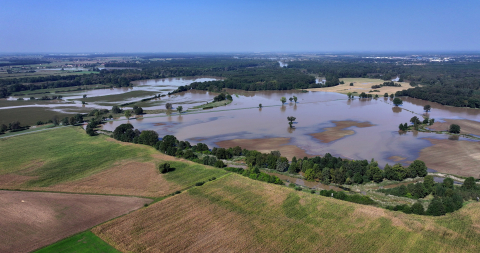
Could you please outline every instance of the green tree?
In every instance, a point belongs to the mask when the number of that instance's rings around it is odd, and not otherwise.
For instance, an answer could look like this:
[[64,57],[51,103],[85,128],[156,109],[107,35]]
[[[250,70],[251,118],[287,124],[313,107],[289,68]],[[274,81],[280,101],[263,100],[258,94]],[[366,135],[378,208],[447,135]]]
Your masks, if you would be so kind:
[[129,110],[125,110],[125,114],[124,112],[126,118],[127,118],[128,121],[131,116],[131,112]]
[[76,123],[76,121],[75,116],[74,118],[73,116],[69,118],[69,124],[71,125],[75,125]]
[[279,157],[281,158],[278,158],[276,165],[276,170],[282,172],[283,172],[288,169],[289,164],[288,163],[288,159],[284,157]]
[[449,130],[450,134],[451,133],[459,134],[460,132],[460,126],[456,124],[451,124]]
[[287,99],[284,97],[282,97],[281,100],[282,104],[286,103]]
[[422,215],[424,215],[425,211],[423,205],[418,201],[412,205],[411,210],[413,214]]
[[308,169],[305,173],[305,179],[309,181],[313,181],[315,176],[314,170],[312,169]]
[[443,186],[448,189],[453,189],[454,183],[453,179],[449,178],[445,178],[443,181]]
[[427,174],[427,168],[424,162],[420,160],[415,160],[414,162],[410,164],[408,168],[411,173],[408,174],[410,174],[412,178],[419,176],[420,177],[425,177]]
[[394,93],[390,94],[390,98],[394,98],[394,94],[392,94]]
[[288,116],[287,119],[289,122],[290,128],[294,127],[292,125],[294,120],[295,122],[296,118],[292,116]]
[[427,104],[427,105],[424,106],[424,108],[425,112],[429,112],[431,110],[431,106]]
[[403,103],[403,102],[400,98],[396,97],[393,101],[394,105],[397,106],[404,104]]
[[385,93],[384,96],[386,99],[388,97],[388,93]]
[[259,108],[262,108],[262,104],[259,104]]
[[289,99],[290,103],[294,100],[293,99],[291,96]]
[[352,97],[352,93],[350,92],[347,93],[348,99],[351,99]]
[[295,96],[293,96],[293,99],[296,104],[297,102],[297,97]]
[[139,136],[139,143],[151,146],[154,146],[158,141],[158,137],[159,137],[157,132],[150,130],[145,130],[141,132]]
[[427,209],[426,214],[434,216],[440,216],[445,214],[446,212],[443,204],[440,198],[436,197],[430,202],[430,203]]
[[183,107],[182,106],[178,106],[177,109],[177,110],[180,115],[183,109]]
[[424,181],[424,186],[427,192],[430,193],[432,192],[434,184],[435,184],[434,179],[434,177],[430,175],[426,175],[428,176],[425,176]]
[[330,184],[330,169],[326,167],[322,170],[322,182],[327,185]]
[[166,102],[165,107],[167,110],[171,110],[173,106],[171,103],[167,103]]
[[476,182],[475,184],[475,179],[473,177],[469,177],[466,179],[465,180],[462,186],[462,188],[463,188],[467,190],[473,190],[477,189]]

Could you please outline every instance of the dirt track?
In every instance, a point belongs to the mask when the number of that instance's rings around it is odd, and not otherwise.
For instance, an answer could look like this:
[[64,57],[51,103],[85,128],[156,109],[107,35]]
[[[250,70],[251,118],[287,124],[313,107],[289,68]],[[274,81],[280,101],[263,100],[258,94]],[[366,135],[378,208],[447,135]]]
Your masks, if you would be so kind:
[[28,252],[50,244],[64,238],[92,227],[98,224],[140,208],[146,203],[150,203],[151,199],[128,197],[51,193],[11,191],[0,191],[0,252]]

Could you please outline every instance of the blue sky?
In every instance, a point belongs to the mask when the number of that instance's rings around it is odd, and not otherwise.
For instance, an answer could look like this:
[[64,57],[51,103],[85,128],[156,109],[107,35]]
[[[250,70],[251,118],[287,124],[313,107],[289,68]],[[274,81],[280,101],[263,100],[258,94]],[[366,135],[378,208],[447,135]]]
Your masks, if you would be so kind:
[[0,6],[0,52],[187,52],[343,52],[382,51],[480,51],[480,0],[444,1],[371,1],[367,0],[361,1],[334,0],[330,1],[249,1],[208,0],[200,1],[69,1],[38,1],[2,0]]

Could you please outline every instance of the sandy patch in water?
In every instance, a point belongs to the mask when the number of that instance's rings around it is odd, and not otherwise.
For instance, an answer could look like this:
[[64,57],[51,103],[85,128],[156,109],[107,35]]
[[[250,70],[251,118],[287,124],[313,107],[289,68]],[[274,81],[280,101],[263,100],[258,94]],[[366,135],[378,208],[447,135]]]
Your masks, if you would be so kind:
[[[379,88],[373,89],[370,87],[373,85],[379,85],[384,83],[386,81],[378,79],[360,78],[341,78],[344,82],[345,83],[336,86],[323,88],[318,88],[306,89],[309,91],[317,91],[332,92],[343,93],[345,94],[349,92],[356,92],[359,94],[363,92],[367,93],[371,90],[379,90],[379,92],[369,92],[372,94],[379,94],[379,97],[385,93],[389,94],[394,93],[398,91],[405,90],[409,88],[413,88],[409,83],[403,82],[394,82],[401,84],[401,87],[393,87],[387,86]],[[350,83],[354,83],[354,86],[350,86]]]
[[325,128],[324,132],[310,134],[310,135],[324,143],[327,143],[335,141],[349,135],[352,135],[356,132],[352,130],[345,130],[345,129],[353,126],[361,128],[374,126],[368,122],[345,121],[331,121],[336,125],[335,127]]
[[314,157],[314,155],[310,155],[306,153],[306,151],[294,145],[287,145],[290,141],[291,138],[280,138],[271,138],[249,139],[236,139],[217,142],[215,144],[223,148],[228,148],[232,147],[239,146],[243,149],[254,150],[264,153],[269,153],[276,150],[280,151],[281,155],[291,160],[294,156],[298,158],[309,157]]
[[456,119],[444,119],[445,122],[436,122],[431,126],[428,128],[437,131],[448,131],[451,124],[456,124],[460,126],[462,135],[463,134],[468,134],[479,135],[480,137],[480,122],[469,120],[464,119],[460,120]]
[[472,176],[476,178],[479,177],[480,171],[480,142],[466,141],[442,140],[427,138],[425,139],[429,141],[434,145],[421,150],[420,155],[418,159],[424,161],[428,168],[441,172],[463,176]]

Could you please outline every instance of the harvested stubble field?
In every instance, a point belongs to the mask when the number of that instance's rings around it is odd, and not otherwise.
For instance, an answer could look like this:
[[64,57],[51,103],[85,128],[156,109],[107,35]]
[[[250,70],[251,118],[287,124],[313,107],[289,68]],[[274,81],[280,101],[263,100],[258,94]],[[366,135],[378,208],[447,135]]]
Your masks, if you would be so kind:
[[441,217],[434,217],[411,215],[370,206],[360,205],[302,192],[297,192],[292,189],[251,180],[235,174],[231,174],[152,205],[136,212],[101,225],[91,231],[121,251],[144,252],[201,252],[205,251],[272,252],[468,252],[478,252],[480,248],[480,203],[471,203],[454,213]]
[[476,141],[456,140],[426,138],[426,140],[430,141],[433,145],[429,147],[425,148],[420,151],[420,155],[418,159],[424,161],[428,167],[433,168],[439,172],[457,175],[467,177],[473,177],[478,178],[480,173],[479,169],[480,159],[480,143]]
[[475,135],[480,136],[480,122],[470,120],[462,119],[461,120],[457,119],[442,119],[446,122],[436,122],[431,126],[427,127],[430,129],[437,131],[448,131],[451,124],[456,124],[460,126],[461,128],[461,133],[464,134],[471,134]]
[[[367,93],[372,90],[379,90],[379,92],[370,92],[372,94],[377,94],[380,96],[386,93],[390,94],[394,93],[398,91],[405,90],[413,87],[408,83],[404,82],[394,82],[401,84],[401,87],[385,86],[380,88],[372,89],[371,87],[374,85],[379,85],[384,83],[386,81],[380,79],[360,78],[340,78],[340,81],[344,81],[344,84],[340,84],[336,86],[329,87],[323,88],[316,88],[306,89],[309,91],[315,91],[334,92],[341,93],[345,94],[349,92],[358,92],[359,94],[363,92]],[[350,83],[354,83],[354,86],[350,86]]]
[[128,197],[71,194],[53,193],[27,192],[13,191],[0,191],[0,235],[0,252],[28,252],[50,244],[56,241],[87,229],[98,224],[135,210],[152,201],[151,199],[147,199]]
[[[227,173],[223,170],[213,168],[162,154],[150,146],[119,142],[103,135],[90,137],[80,127],[67,127],[53,130],[8,138],[0,140],[0,148],[2,152],[0,156],[0,189],[25,189],[29,190],[108,194],[153,197],[161,197],[193,185],[199,181],[204,181],[212,177],[218,177]],[[164,175],[160,175],[155,165],[168,160],[176,170]]]

